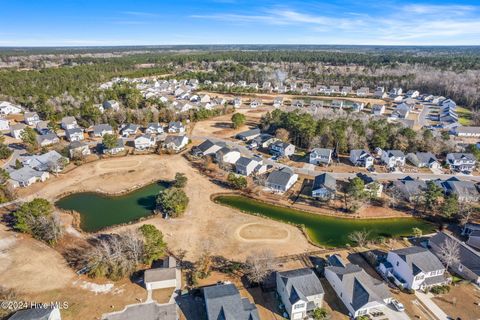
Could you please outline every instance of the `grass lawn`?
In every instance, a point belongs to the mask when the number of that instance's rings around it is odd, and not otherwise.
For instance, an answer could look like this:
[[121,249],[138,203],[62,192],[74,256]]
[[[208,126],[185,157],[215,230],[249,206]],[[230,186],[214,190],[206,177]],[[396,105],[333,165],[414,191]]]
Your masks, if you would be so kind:
[[459,117],[459,123],[462,125],[467,126],[471,124],[472,114],[471,110],[467,109],[463,107],[458,107],[457,106],[456,111]]

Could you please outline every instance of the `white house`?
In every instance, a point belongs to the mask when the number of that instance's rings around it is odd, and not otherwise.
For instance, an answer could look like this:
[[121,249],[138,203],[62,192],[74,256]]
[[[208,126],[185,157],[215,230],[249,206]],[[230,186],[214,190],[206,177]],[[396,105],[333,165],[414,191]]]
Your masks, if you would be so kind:
[[240,157],[236,162],[235,165],[236,173],[246,176],[250,176],[255,170],[260,163],[260,162],[255,159],[251,158],[244,157]]
[[49,177],[49,173],[45,171],[38,171],[28,166],[25,166],[17,170],[10,172],[10,183],[14,188],[21,187],[27,187],[34,183],[39,181],[42,182],[46,181]]
[[197,156],[205,156],[209,155],[214,154],[223,147],[226,145],[223,143],[216,143],[212,141],[209,139],[207,139],[197,146],[193,147],[192,150],[192,154],[193,154]]
[[327,173],[325,173],[315,176],[312,188],[312,197],[325,201],[335,198],[336,192],[336,179],[331,175]]
[[24,120],[27,125],[34,126],[40,121],[40,118],[36,112],[25,112],[24,116]]
[[298,179],[298,175],[293,172],[293,170],[288,167],[284,167],[274,171],[272,171],[269,175],[266,181],[266,187],[275,192],[281,192],[279,193],[285,192],[290,189],[293,185]]
[[121,135],[124,137],[128,137],[132,135],[136,135],[138,133],[139,129],[139,125],[130,123],[124,126],[123,127],[121,131]]
[[164,133],[163,127],[159,124],[161,123],[155,122],[157,123],[149,123],[146,128],[145,131],[145,133],[150,134],[160,134]]
[[163,264],[161,268],[149,269],[144,272],[144,280],[145,286],[147,290],[151,290],[169,288],[181,288],[180,281],[181,281],[180,270],[177,269],[176,264],[176,260],[172,257],[167,257],[163,260]]
[[328,262],[329,266],[325,267],[325,277],[337,295],[348,310],[351,317],[355,318],[376,311],[391,302],[392,298],[387,286],[381,281],[375,279],[368,274],[360,266],[350,263],[346,265],[338,255],[333,255],[328,258]]
[[224,163],[235,164],[240,157],[241,155],[239,151],[237,150],[231,149],[227,147],[222,147],[222,148],[218,150],[215,154],[216,161]]
[[120,109],[120,105],[118,101],[113,100],[110,100],[103,102],[103,106],[104,110],[108,110],[119,111]]
[[5,131],[10,130],[10,127],[9,120],[7,119],[0,118],[0,131]]
[[277,141],[271,144],[270,143],[269,150],[270,154],[283,157],[287,157],[294,154],[295,150],[295,146],[292,144],[286,143],[281,141]]
[[74,158],[86,156],[91,154],[91,152],[88,144],[85,143],[80,141],[75,141],[69,144],[69,154],[71,159],[75,159]]
[[78,125],[76,119],[72,116],[68,116],[61,119],[61,127],[65,130],[73,129],[78,127]]
[[415,153],[411,153],[407,154],[407,159],[414,165],[420,168],[424,167],[426,168],[437,169],[441,168],[441,163],[437,160],[436,156],[429,152],[417,152]]
[[94,137],[102,137],[106,134],[114,134],[113,128],[108,124],[100,124],[93,126],[93,130],[92,133]]
[[385,105],[374,104],[372,107],[372,114],[375,115],[381,115],[385,113]]
[[315,148],[311,150],[309,157],[309,163],[314,164],[318,164],[316,165],[322,164],[329,165],[332,159],[332,155],[333,151],[331,149],[321,148]]
[[283,97],[275,97],[274,101],[273,102],[273,107],[277,108],[281,108],[279,107],[283,106],[283,99],[284,101]]
[[168,150],[171,150],[177,152],[181,151],[181,150],[187,146],[188,142],[188,137],[184,136],[167,136],[163,144],[163,147]]
[[445,268],[439,259],[431,252],[428,249],[416,246],[389,251],[387,257],[386,262],[380,264],[379,269],[387,276],[393,276],[405,288],[415,290],[424,290],[433,286],[442,285],[449,282],[449,279],[445,277]]
[[185,132],[185,127],[182,122],[176,121],[178,122],[170,122],[168,126],[168,132],[171,133],[181,133]]
[[389,168],[393,168],[406,166],[405,165],[406,159],[405,155],[402,151],[398,150],[390,150],[386,151],[383,151],[381,158],[382,162]]
[[19,114],[23,111],[21,107],[17,105],[15,105],[9,102],[5,101],[1,101],[0,104],[0,115]]
[[19,123],[15,124],[10,127],[11,135],[13,138],[17,139],[21,139],[21,136],[24,131],[26,127],[26,125],[22,123]]
[[156,145],[156,136],[152,134],[145,134],[138,137],[134,140],[135,149],[140,150],[146,150],[152,148]]
[[276,290],[285,308],[291,319],[304,319],[307,315],[307,313],[317,308],[321,308],[323,303],[324,291],[323,287],[319,279],[311,269],[307,268],[300,269],[281,272],[276,272]]
[[259,99],[253,99],[252,101],[251,99],[250,106],[252,108],[256,108],[262,105],[262,101]]
[[76,127],[74,128],[73,128],[65,130],[66,138],[67,136],[68,141],[72,142],[75,141],[80,141],[84,139],[84,134],[82,129],[77,127]]
[[55,144],[59,142],[60,142],[60,140],[56,134],[52,132],[41,135],[37,135],[36,139],[38,144],[42,147],[43,147]]
[[462,137],[473,137],[477,138],[480,137],[480,127],[466,126],[458,126],[454,131],[457,136]]
[[474,155],[470,153],[448,153],[446,157],[446,161],[452,171],[466,171],[470,172],[473,171],[476,165],[476,159]]
[[374,164],[374,158],[367,150],[361,149],[354,149],[350,151],[350,160],[353,165],[368,168],[372,167]]

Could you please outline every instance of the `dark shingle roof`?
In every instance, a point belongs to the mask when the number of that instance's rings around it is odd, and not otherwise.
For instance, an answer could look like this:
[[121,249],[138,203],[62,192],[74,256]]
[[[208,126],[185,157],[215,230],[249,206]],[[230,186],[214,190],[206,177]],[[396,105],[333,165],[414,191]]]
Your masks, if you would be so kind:
[[242,298],[237,288],[232,284],[222,284],[203,288],[208,320],[218,320],[222,319],[227,320],[258,320],[260,319],[255,305],[249,302],[247,298]]
[[50,315],[54,309],[52,308],[31,308],[33,309],[28,309],[17,311],[14,315],[9,318],[9,320],[48,320]]
[[336,179],[331,175],[327,173],[323,173],[323,174],[318,175],[315,177],[312,189],[315,190],[320,188],[325,187],[332,190],[336,190]]
[[391,251],[397,254],[403,260],[407,263],[412,270],[414,275],[415,275],[421,272],[427,273],[433,271],[445,269],[440,260],[431,252],[426,248],[415,246],[411,246],[413,247],[404,248]]
[[299,300],[306,300],[306,297],[322,294],[324,293],[324,291],[320,281],[313,271],[307,267],[302,269],[293,270],[278,273],[285,286],[287,294],[291,303],[293,304]]
[[285,186],[293,175],[295,173],[288,167],[282,167],[284,168],[271,172],[267,179],[267,182],[273,184]]

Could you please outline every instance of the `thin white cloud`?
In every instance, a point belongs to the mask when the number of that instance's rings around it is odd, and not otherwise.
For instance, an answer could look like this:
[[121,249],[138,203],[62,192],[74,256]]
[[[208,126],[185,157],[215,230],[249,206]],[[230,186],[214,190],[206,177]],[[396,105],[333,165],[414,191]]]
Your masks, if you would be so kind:
[[479,7],[464,5],[442,5],[420,4],[411,4],[403,7],[403,11],[416,14],[436,15],[440,15],[444,16],[449,15],[463,15],[471,13],[476,11]]

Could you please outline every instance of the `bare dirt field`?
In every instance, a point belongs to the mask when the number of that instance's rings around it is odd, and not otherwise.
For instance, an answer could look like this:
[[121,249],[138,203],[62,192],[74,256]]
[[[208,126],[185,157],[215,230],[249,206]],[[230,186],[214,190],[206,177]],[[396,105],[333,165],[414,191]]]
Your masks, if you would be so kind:
[[[284,234],[288,230],[289,241],[271,241],[272,239],[257,239],[253,242],[237,237],[237,229],[245,225],[254,223],[265,226],[265,219],[242,213],[233,209],[216,204],[210,200],[210,195],[226,191],[222,188],[211,182],[191,167],[187,160],[180,155],[168,156],[146,155],[103,160],[86,164],[58,177],[50,179],[45,183],[36,184],[21,191],[25,198],[41,197],[54,201],[62,194],[83,191],[95,191],[107,193],[116,193],[146,184],[153,180],[172,180],[176,172],[184,172],[188,178],[186,192],[190,199],[190,203],[184,216],[178,219],[165,220],[160,217],[155,217],[132,225],[111,229],[113,231],[137,227],[143,223],[151,223],[158,227],[164,234],[170,248],[174,250],[183,249],[187,250],[187,258],[195,258],[206,248],[216,255],[220,255],[232,259],[243,259],[253,251],[269,248],[277,255],[284,255],[304,252],[315,249],[307,240],[298,228],[273,221],[268,221],[271,236],[275,239]],[[138,163],[133,165],[133,161]]]
[[459,284],[461,285],[451,286],[451,291],[447,294],[436,296],[433,300],[441,309],[454,319],[480,319],[480,307],[478,304],[480,301],[480,290],[473,285],[469,284]]
[[290,231],[286,228],[279,228],[276,226],[272,226],[268,224],[260,223],[252,223],[250,224],[245,224],[237,229],[236,233],[237,237],[240,241],[253,242],[261,241],[278,242],[285,242],[289,241],[290,237]]

